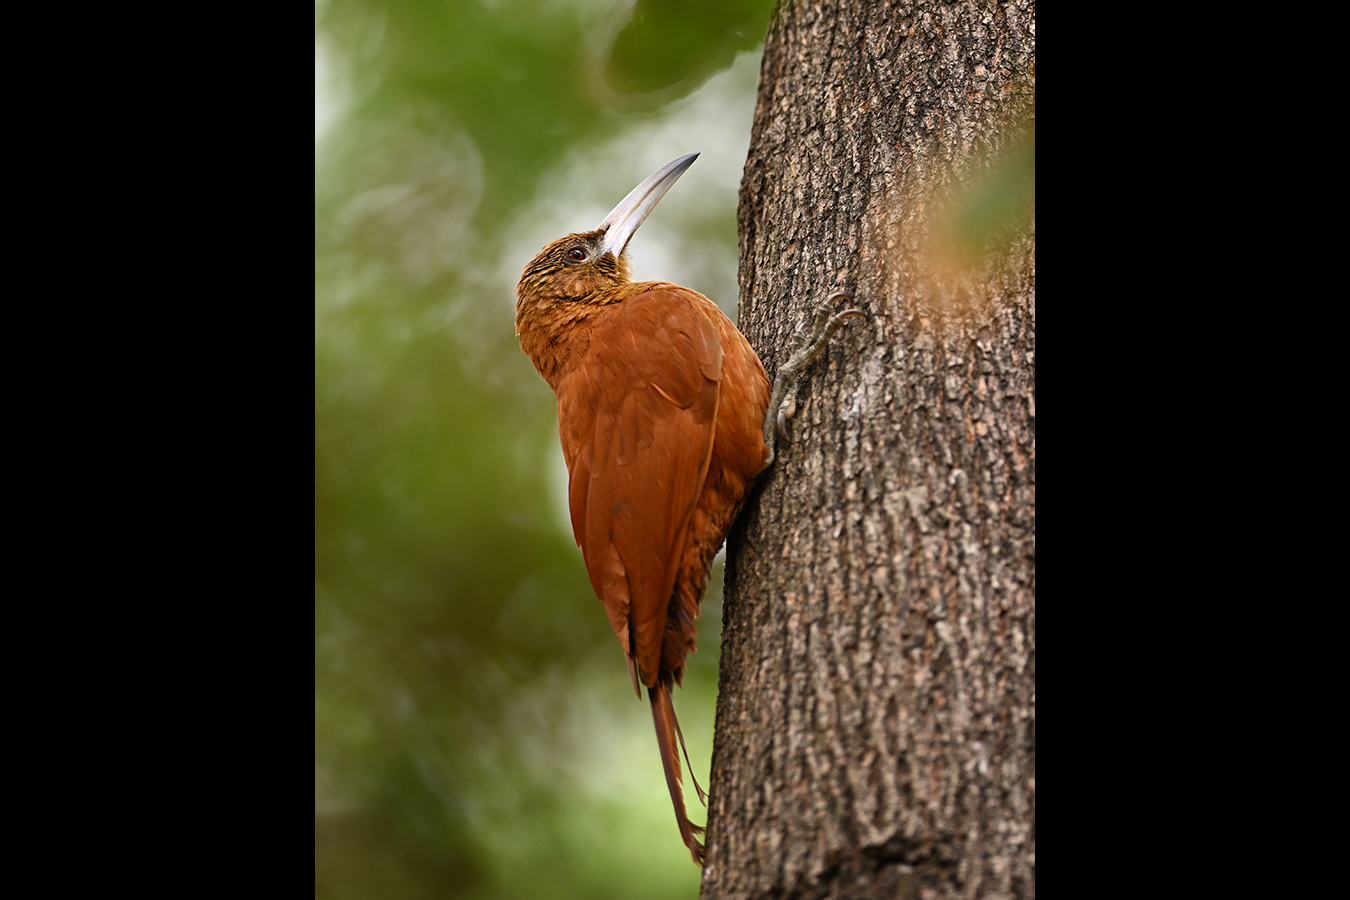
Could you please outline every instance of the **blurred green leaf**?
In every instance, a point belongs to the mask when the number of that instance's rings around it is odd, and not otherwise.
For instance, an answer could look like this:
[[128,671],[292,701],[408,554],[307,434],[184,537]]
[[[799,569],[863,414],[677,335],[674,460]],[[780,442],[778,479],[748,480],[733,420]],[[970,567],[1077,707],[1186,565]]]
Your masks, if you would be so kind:
[[630,17],[614,39],[605,72],[610,86],[619,94],[643,94],[697,81],[728,65],[737,53],[758,46],[763,40],[772,4],[763,0],[636,0]]

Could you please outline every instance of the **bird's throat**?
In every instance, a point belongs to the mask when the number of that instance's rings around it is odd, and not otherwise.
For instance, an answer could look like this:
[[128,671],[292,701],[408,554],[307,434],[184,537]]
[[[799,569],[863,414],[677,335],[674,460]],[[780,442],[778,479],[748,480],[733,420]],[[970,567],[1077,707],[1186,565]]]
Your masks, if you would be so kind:
[[589,304],[560,300],[540,303],[534,300],[522,300],[517,309],[516,328],[522,350],[527,354],[540,374],[556,393],[558,381],[569,358],[574,354],[582,352],[589,346],[592,319],[600,309]]

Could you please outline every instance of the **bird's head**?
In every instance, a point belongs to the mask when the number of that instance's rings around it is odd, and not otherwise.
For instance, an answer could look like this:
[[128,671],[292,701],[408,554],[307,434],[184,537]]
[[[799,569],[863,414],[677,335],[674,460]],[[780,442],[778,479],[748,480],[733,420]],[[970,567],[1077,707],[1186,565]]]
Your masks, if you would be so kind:
[[611,211],[594,231],[567,235],[548,244],[525,268],[516,290],[518,318],[523,304],[530,300],[605,303],[607,289],[630,281],[630,271],[625,251],[628,242],[661,198],[700,154],[694,153],[676,159],[655,172],[634,189]]

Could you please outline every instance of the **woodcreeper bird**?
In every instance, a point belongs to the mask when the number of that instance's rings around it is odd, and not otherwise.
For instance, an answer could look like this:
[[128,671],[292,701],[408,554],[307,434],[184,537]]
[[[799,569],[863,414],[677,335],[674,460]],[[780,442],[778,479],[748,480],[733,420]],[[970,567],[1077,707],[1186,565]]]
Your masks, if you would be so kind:
[[569,475],[570,518],[591,582],[624,651],[635,690],[647,687],[661,758],[681,835],[696,864],[702,864],[703,847],[685,811],[676,741],[683,742],[671,697],[673,683],[681,683],[688,654],[695,650],[697,617],[711,564],[758,475],[774,460],[775,433],[785,436],[797,371],[818,352],[846,317],[864,315],[854,308],[829,316],[836,294],[816,309],[811,328],[803,327],[772,391],[765,369],[745,338],[711,300],[692,290],[664,281],[632,282],[625,249],[631,237],[670,187],[698,157],[694,153],[672,161],[633,189],[593,231],[567,235],[547,245],[525,268],[516,289],[516,330],[522,348],[557,396],[560,439]]

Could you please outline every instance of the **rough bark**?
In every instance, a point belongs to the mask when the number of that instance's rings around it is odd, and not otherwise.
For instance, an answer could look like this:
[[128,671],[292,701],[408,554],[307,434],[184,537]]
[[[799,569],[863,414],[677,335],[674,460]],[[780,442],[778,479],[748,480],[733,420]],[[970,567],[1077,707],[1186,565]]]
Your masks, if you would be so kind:
[[1034,385],[1035,283],[1034,202],[977,255],[963,255],[952,221],[968,191],[1034,121],[1034,3],[784,2],[766,40],[758,103],[740,197],[740,325],[773,374],[806,310],[834,290],[849,290],[870,320],[848,325],[803,380],[793,438],[763,481],[730,539],[704,898],[1031,897],[1035,891],[1035,418]]

